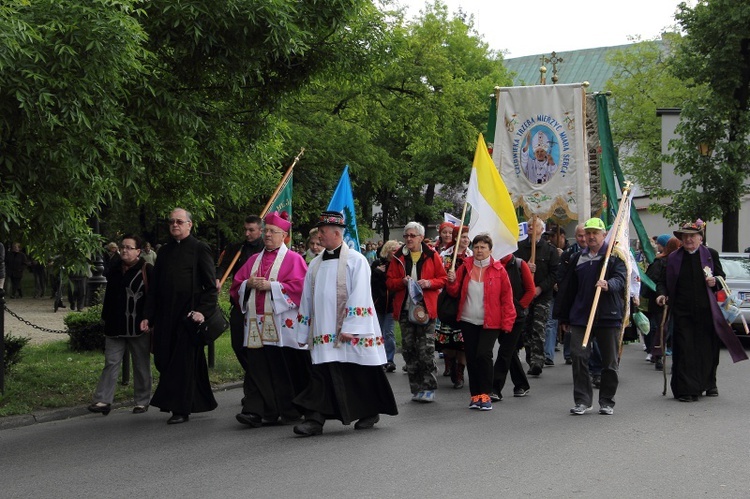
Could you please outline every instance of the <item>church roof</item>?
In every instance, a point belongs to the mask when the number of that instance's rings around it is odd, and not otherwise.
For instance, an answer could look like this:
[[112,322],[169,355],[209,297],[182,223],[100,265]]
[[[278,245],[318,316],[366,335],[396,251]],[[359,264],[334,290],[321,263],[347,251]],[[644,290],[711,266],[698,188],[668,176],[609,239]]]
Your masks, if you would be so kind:
[[[598,92],[606,90],[606,83],[613,75],[614,68],[608,64],[606,58],[609,53],[626,49],[632,45],[628,44],[616,46],[594,48],[556,53],[556,57],[563,60],[557,64],[559,83],[577,83],[587,81],[591,84],[587,92]],[[513,75],[513,86],[537,85],[540,83],[540,71],[542,54],[507,59],[503,62],[505,66]],[[547,69],[546,78],[546,84],[552,84],[552,63],[544,62]],[[551,58],[551,52],[543,55],[547,58]]]

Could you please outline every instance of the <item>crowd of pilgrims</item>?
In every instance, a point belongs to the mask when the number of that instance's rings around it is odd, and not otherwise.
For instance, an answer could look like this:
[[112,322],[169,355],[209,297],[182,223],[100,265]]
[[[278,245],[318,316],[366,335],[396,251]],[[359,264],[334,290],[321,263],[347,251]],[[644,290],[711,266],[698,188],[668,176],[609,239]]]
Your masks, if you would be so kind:
[[[449,377],[454,390],[469,388],[469,409],[488,411],[501,398],[509,374],[515,398],[530,394],[529,376],[540,376],[544,368],[554,366],[555,352],[562,350],[565,363],[573,365],[575,416],[592,409],[592,386],[599,389],[600,414],[613,414],[619,359],[612,359],[616,340],[607,335],[622,325],[628,299],[630,313],[645,312],[649,324],[642,336],[647,360],[662,371],[665,356],[673,355],[672,396],[685,403],[719,395],[715,379],[721,341],[728,345],[734,361],[742,359],[715,318],[715,276],[724,276],[717,252],[702,245],[702,228],[692,223],[652,239],[658,256],[648,265],[635,255],[656,287],[630,286],[631,296],[622,296],[626,279],[639,284],[638,277],[625,275],[623,257],[613,253],[605,279],[595,278],[582,262],[603,266],[606,249],[604,223],[594,218],[576,227],[574,240],[569,242],[562,227],[545,227],[541,220],[532,221],[529,240],[520,242],[518,252],[494,259],[492,237],[482,233],[470,240],[468,227],[445,222],[439,225],[436,241],[427,239],[423,225],[412,221],[404,227],[404,241],[367,242],[358,253],[341,244],[344,224],[340,214],[325,212],[302,246],[284,246],[292,225],[278,213],[245,219],[245,240],[224,250],[213,278],[219,290],[221,276],[231,274],[230,331],[233,349],[245,373],[240,423],[254,428],[271,423],[298,423],[293,431],[300,436],[319,435],[326,420],[335,419],[361,430],[374,427],[381,414],[398,414],[386,373],[397,372],[395,324],[400,324],[403,364],[414,403],[434,402],[440,374]],[[135,413],[146,412],[151,404],[173,414],[168,423],[186,422],[190,413],[211,410],[217,406],[212,395],[204,393],[204,403],[182,404],[181,410],[152,400],[148,349],[154,347],[146,329],[138,331],[143,308],[123,310],[115,301],[128,301],[124,289],[136,282],[148,293],[148,281],[160,280],[151,263],[143,262],[139,237],[126,235],[119,247],[123,252],[122,266],[111,266],[103,318],[117,325],[107,339],[106,364],[90,410],[108,415],[113,401],[116,372],[126,347],[135,355]],[[613,298],[605,302],[611,322],[598,318],[588,348],[580,347],[581,326],[573,316],[590,304],[594,285]],[[624,340],[636,341],[640,336],[632,320]],[[116,314],[135,313],[136,319],[125,324]],[[198,383],[206,392],[207,376],[199,371],[188,375],[206,378]],[[670,321],[664,321],[666,305],[672,308]],[[706,267],[711,266],[712,278],[703,275]],[[232,268],[230,261],[235,253],[240,257]],[[528,371],[520,361],[523,348]],[[170,257],[164,250],[157,261]],[[171,390],[191,391],[175,385]]]

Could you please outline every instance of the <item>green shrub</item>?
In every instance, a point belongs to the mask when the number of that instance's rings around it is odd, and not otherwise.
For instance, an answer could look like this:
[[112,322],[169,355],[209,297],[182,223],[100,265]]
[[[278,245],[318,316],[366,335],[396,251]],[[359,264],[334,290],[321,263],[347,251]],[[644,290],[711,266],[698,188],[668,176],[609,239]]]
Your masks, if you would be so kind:
[[28,344],[31,338],[14,336],[9,334],[4,339],[4,373],[9,373],[12,366],[20,361],[22,357],[21,352],[24,346]]
[[103,351],[105,346],[104,324],[101,318],[102,305],[94,305],[82,312],[71,312],[64,318],[64,322],[67,328],[70,339],[69,344],[71,350],[76,351],[92,351],[96,350]]

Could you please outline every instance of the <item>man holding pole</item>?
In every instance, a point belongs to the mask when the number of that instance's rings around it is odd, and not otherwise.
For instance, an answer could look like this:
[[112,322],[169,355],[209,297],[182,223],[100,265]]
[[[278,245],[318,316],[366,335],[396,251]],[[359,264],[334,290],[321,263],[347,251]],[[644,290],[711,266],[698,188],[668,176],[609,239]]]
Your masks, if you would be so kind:
[[[264,242],[261,233],[262,219],[255,215],[249,215],[244,222],[244,228],[245,240],[237,243],[231,244],[225,249],[223,257],[217,268],[217,291],[221,292],[221,286],[228,276],[234,277],[238,270],[242,268],[249,258],[263,250]],[[244,371],[247,372],[247,356],[243,346],[244,332],[244,317],[240,309],[240,304],[231,296],[230,322],[231,344],[236,356]]]
[[519,243],[514,255],[526,261],[534,277],[535,288],[534,299],[529,307],[523,334],[523,341],[529,368],[527,374],[535,376],[540,375],[545,364],[544,346],[546,337],[546,325],[550,315],[550,308],[552,304],[552,292],[556,279],[559,262],[559,255],[556,248],[541,237],[544,231],[544,222],[539,218],[533,217],[529,225],[530,234],[528,239]]
[[569,411],[575,415],[582,415],[592,409],[593,389],[589,369],[589,358],[591,354],[591,342],[584,340],[588,328],[597,341],[602,357],[602,371],[599,395],[600,414],[611,415],[615,404],[614,398],[618,384],[618,356],[619,336],[625,311],[624,292],[628,278],[626,263],[610,250],[605,240],[606,232],[604,222],[598,218],[590,218],[584,225],[587,248],[574,256],[562,281],[555,305],[555,314],[564,331],[571,331],[571,351],[575,406]]

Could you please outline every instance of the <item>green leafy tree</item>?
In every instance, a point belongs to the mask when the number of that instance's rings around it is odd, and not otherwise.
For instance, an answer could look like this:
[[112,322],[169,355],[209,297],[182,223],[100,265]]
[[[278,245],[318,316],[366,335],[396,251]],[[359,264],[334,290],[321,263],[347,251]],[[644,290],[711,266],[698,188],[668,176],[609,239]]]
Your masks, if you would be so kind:
[[[351,54],[362,54],[367,49],[346,34],[348,22],[373,5],[368,0],[266,0],[186,1],[94,0],[85,3],[71,0],[9,0],[0,6],[0,182],[0,210],[3,214],[3,228],[41,254],[88,255],[97,250],[101,240],[90,228],[91,218],[102,215],[119,223],[137,220],[142,232],[177,204],[192,210],[199,219],[248,207],[262,206],[280,177],[283,162],[298,152],[285,150],[283,125],[275,115],[282,100],[332,64],[341,67],[358,62]],[[132,231],[139,226],[127,225],[119,228]]]
[[607,82],[606,89],[612,92],[611,125],[616,148],[626,153],[619,156],[624,170],[635,179],[638,186],[654,196],[665,195],[661,182],[662,161],[661,120],[657,115],[657,109],[680,107],[693,93],[684,81],[676,77],[670,70],[671,55],[681,42],[679,34],[664,35],[660,40],[638,41],[625,49],[611,53],[606,61],[614,67],[613,77]]
[[[300,201],[295,193],[295,203],[307,203],[312,212],[325,204],[344,165],[349,163],[360,219],[369,224],[373,222],[389,237],[389,226],[415,219],[427,224],[440,220],[444,210],[456,211],[451,198],[439,194],[438,186],[457,186],[467,182],[479,130],[484,129],[489,95],[496,84],[510,84],[499,55],[491,51],[473,30],[473,20],[460,14],[450,16],[444,3],[428,4],[415,22],[405,22],[398,12],[375,13],[365,20],[370,59],[361,59],[357,72],[331,71],[316,79],[284,111],[289,124],[291,142],[307,146],[306,166],[317,173],[295,184],[295,192],[307,192]],[[369,212],[373,202],[383,210],[373,218]]]
[[53,0],[23,1],[4,2],[0,9],[0,129],[0,209],[3,229],[29,245],[36,255],[89,253],[98,246],[98,240],[89,228],[89,218],[100,206],[122,195],[124,186],[134,185],[142,169],[139,160],[137,129],[123,106],[135,88],[142,87],[149,55],[143,46],[148,36],[136,20],[140,14],[131,1],[62,2]]
[[[682,108],[682,120],[676,131],[682,137],[669,145],[675,150],[672,159],[677,173],[688,175],[680,190],[676,192],[667,214],[672,221],[682,221],[699,217],[705,220],[722,219],[723,251],[738,251],[739,211],[741,199],[750,191],[747,182],[750,172],[750,58],[750,38],[747,34],[747,27],[750,22],[750,3],[727,0],[701,0],[692,8],[683,2],[679,5],[676,19],[685,31],[686,36],[675,57],[674,72],[679,77],[693,79],[699,91]],[[701,144],[707,145],[710,154],[703,156],[697,152]]]

